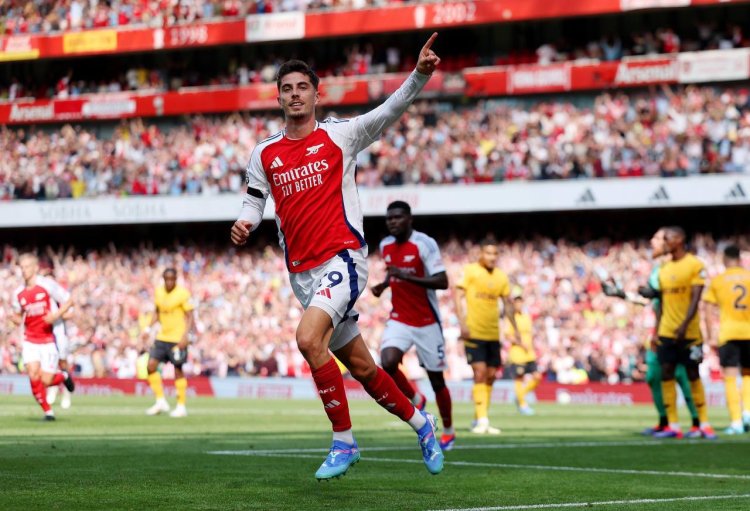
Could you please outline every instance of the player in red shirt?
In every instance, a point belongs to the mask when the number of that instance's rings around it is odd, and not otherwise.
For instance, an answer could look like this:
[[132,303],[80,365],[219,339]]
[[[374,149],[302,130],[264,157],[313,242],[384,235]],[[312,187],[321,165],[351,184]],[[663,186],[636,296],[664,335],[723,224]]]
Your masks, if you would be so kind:
[[452,449],[455,439],[455,432],[452,425],[452,403],[450,393],[446,385],[443,372],[446,367],[444,341],[440,320],[436,289],[448,289],[448,279],[438,246],[434,239],[413,229],[411,209],[408,203],[396,200],[387,207],[386,224],[390,235],[380,242],[380,252],[387,266],[387,277],[383,282],[372,287],[373,294],[378,298],[387,287],[391,288],[392,311],[383,335],[381,350],[381,365],[392,377],[402,391],[420,409],[424,408],[426,400],[423,394],[419,393],[399,368],[404,354],[414,345],[421,365],[425,368],[436,398],[444,429],[439,445],[444,450]]
[[253,151],[247,171],[247,190],[240,215],[231,230],[231,240],[238,245],[245,245],[252,229],[259,225],[269,194],[273,197],[281,246],[284,250],[292,288],[305,310],[296,331],[297,345],[308,364],[333,430],[333,444],[326,459],[316,473],[316,478],[322,480],[341,476],[361,458],[352,430],[348,404],[341,373],[330,351],[337,357],[380,405],[409,424],[416,431],[426,467],[434,475],[443,470],[443,455],[434,433],[434,417],[416,409],[384,370],[376,365],[357,327],[354,305],[367,283],[367,248],[363,233],[363,218],[355,181],[356,155],[377,139],[385,128],[397,120],[417,96],[441,60],[430,48],[436,37],[435,32],[421,50],[416,68],[400,87],[382,105],[363,115],[343,120],[331,118],[316,122],[315,108],[320,99],[318,89],[319,79],[306,63],[294,60],[283,63],[277,75],[278,100],[286,119],[285,129],[258,144]]
[[[13,295],[14,323],[24,325],[24,338],[22,352],[22,357],[30,379],[32,393],[44,411],[46,420],[55,420],[54,414],[46,398],[46,388],[64,383],[67,389],[72,392],[74,388],[74,382],[68,372],[58,371],[58,352],[52,327],[56,321],[60,320],[72,305],[70,294],[53,279],[38,275],[39,265],[37,257],[32,254],[23,254],[18,258],[25,285],[17,288]],[[60,307],[53,310],[53,302],[57,302]]]

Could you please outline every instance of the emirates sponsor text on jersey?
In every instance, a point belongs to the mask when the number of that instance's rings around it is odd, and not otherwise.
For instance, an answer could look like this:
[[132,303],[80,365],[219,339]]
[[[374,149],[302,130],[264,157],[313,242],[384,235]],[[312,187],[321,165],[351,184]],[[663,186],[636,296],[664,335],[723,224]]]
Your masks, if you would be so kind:
[[287,197],[295,193],[309,189],[323,184],[323,177],[321,174],[329,169],[328,160],[324,159],[323,160],[310,162],[302,166],[287,171],[272,173],[272,179],[275,187],[280,187],[284,197]]

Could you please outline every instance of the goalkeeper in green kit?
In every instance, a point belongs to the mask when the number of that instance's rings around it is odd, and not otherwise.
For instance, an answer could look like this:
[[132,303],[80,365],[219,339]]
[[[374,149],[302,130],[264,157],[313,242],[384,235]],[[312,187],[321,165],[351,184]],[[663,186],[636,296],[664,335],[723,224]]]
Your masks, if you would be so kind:
[[[608,296],[617,297],[641,305],[648,305],[650,301],[656,315],[656,332],[661,314],[659,272],[662,262],[658,262],[654,267],[648,281],[648,285],[639,287],[638,294],[624,292],[610,277],[602,278],[603,291]],[[662,395],[662,382],[661,367],[651,339],[646,342],[646,359],[647,369],[646,380],[651,390],[653,401],[659,415],[659,421],[658,426],[644,429],[643,434],[649,436],[656,436],[668,426],[667,414]],[[700,424],[697,410],[694,404],[686,371],[683,365],[678,364],[676,367],[675,378],[681,389],[692,418],[692,429],[699,428]],[[652,260],[658,261],[666,256],[666,248],[664,240],[664,229],[658,229],[650,241],[652,252]]]

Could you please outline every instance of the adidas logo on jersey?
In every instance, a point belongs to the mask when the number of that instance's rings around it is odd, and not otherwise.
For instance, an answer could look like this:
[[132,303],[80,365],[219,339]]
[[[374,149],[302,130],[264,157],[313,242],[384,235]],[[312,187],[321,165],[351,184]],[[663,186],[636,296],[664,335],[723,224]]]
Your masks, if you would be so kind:
[[325,288],[315,293],[316,296],[321,295],[319,296],[323,296],[329,299],[331,299],[331,293],[329,288]]
[[275,169],[283,166],[283,162],[278,156],[274,158],[274,159],[270,166],[270,169]]
[[324,144],[323,143],[313,146],[305,148],[307,152],[305,156],[308,156],[317,154],[320,149]]

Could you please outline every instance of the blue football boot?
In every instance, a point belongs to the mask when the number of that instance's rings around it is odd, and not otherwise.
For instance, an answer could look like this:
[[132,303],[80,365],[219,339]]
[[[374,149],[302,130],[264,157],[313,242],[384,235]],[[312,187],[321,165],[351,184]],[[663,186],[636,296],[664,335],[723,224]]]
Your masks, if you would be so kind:
[[421,448],[424,462],[427,469],[433,475],[439,474],[443,470],[444,460],[444,456],[437,439],[435,435],[436,424],[436,420],[434,416],[426,412],[420,411],[426,421],[425,425],[417,432],[418,436],[418,444]]
[[316,473],[315,476],[318,481],[341,477],[346,474],[349,468],[360,460],[360,453],[356,441],[352,446],[342,442],[334,440],[327,457]]

